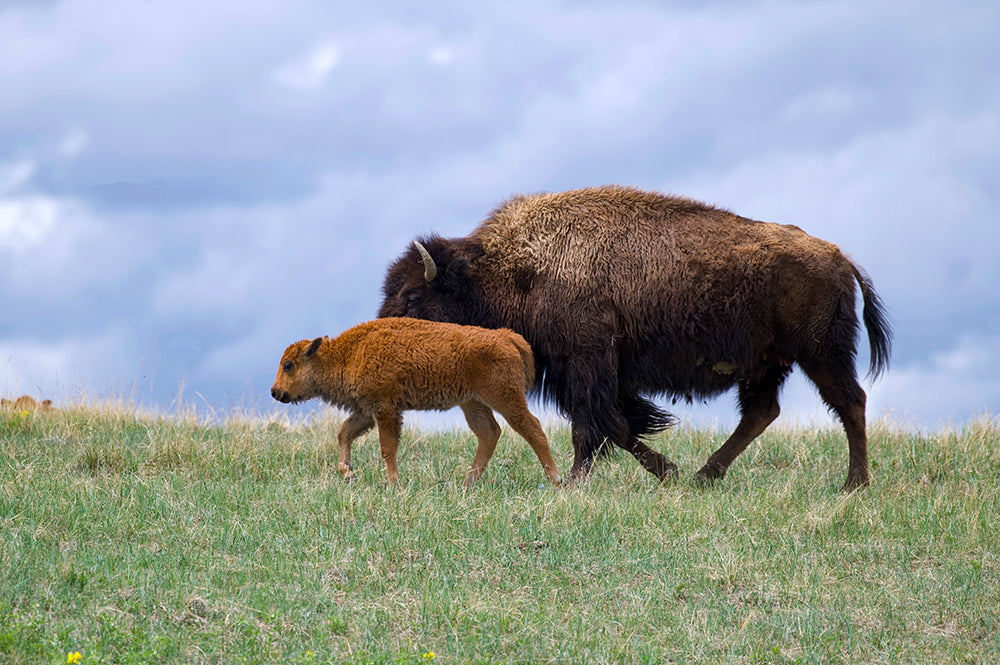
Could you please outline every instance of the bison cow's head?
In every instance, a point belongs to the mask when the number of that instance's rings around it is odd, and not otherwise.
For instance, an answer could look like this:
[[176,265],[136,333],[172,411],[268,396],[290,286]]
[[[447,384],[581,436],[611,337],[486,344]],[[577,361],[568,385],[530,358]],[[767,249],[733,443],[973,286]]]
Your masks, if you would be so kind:
[[483,253],[481,246],[467,239],[445,239],[438,236],[431,236],[414,242],[388,269],[382,289],[384,298],[378,313],[379,318],[392,317],[408,317],[436,321],[494,327],[473,264]]
[[282,357],[271,394],[274,399],[283,403],[301,402],[318,396],[319,392],[315,376],[314,362],[316,354],[325,339],[321,337],[313,340],[304,340],[291,344],[285,351]]

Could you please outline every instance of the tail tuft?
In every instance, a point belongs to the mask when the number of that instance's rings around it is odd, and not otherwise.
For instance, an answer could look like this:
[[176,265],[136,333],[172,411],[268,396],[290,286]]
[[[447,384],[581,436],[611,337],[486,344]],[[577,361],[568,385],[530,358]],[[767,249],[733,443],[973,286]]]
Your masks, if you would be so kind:
[[859,266],[853,265],[855,276],[860,286],[863,299],[862,317],[868,333],[870,349],[870,364],[868,374],[873,380],[879,378],[889,366],[893,333],[885,305],[874,289],[873,283],[865,272]]

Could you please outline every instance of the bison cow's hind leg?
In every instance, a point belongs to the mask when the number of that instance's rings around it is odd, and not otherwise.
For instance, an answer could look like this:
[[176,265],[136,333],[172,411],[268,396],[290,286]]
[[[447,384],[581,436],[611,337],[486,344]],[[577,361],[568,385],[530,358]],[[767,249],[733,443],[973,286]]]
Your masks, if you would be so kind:
[[842,422],[848,440],[849,454],[849,462],[847,479],[843,487],[844,491],[849,492],[868,485],[870,481],[867,448],[866,419],[865,415],[866,395],[859,383],[852,362],[842,363],[839,369],[831,365],[814,365],[810,363],[800,363],[807,375],[817,387],[821,397]]
[[694,479],[696,483],[710,483],[724,477],[730,465],[747,447],[756,438],[777,418],[780,412],[778,397],[780,386],[791,371],[790,365],[774,365],[767,370],[759,381],[752,383],[739,383],[738,391],[741,419],[737,427],[724,444],[713,454],[696,474]]

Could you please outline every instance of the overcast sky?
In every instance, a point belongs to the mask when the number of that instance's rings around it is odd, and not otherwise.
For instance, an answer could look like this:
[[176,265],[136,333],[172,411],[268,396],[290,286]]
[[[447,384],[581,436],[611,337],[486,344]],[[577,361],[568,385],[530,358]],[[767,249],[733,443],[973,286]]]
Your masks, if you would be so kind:
[[[509,195],[616,183],[692,196],[755,219],[792,224],[837,244],[866,268],[891,311],[896,333],[892,370],[869,390],[869,418],[886,415],[930,429],[1000,410],[1000,11],[998,2],[671,2],[342,3],[251,0],[235,3],[177,0],[31,1],[0,2],[0,393],[57,400],[121,396],[152,409],[172,410],[179,395],[207,413],[226,414],[234,405],[267,414],[295,409],[272,402],[268,393],[283,348],[294,340],[337,332],[376,315],[384,267],[418,234],[465,235]],[[802,379],[786,387],[784,422],[826,417],[815,391]],[[730,395],[678,411],[687,422],[735,417]]]

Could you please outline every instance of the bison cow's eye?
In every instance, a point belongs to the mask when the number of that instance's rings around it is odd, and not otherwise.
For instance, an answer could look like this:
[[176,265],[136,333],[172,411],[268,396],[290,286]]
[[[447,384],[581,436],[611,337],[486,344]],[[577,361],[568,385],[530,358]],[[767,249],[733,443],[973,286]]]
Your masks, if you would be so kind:
[[293,371],[294,367],[294,363],[291,361],[286,361],[283,365],[282,367],[283,371],[287,373],[291,373]]
[[407,296],[405,301],[405,305],[407,309],[412,309],[416,307],[419,303],[421,299],[419,293],[412,293]]

